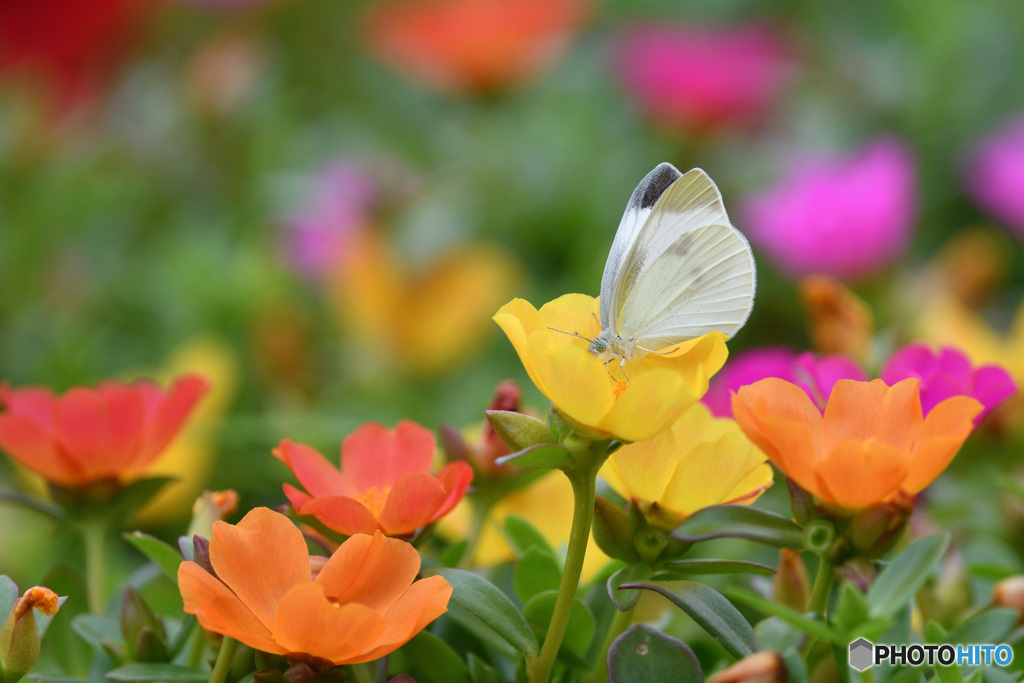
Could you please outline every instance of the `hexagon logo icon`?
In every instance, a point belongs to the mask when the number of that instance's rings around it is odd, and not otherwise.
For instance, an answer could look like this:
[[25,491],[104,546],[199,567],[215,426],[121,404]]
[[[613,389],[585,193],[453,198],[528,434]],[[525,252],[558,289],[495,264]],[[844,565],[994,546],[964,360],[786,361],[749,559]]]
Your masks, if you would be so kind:
[[849,644],[849,664],[860,673],[873,665],[873,653],[874,647],[872,643],[864,638],[859,638]]

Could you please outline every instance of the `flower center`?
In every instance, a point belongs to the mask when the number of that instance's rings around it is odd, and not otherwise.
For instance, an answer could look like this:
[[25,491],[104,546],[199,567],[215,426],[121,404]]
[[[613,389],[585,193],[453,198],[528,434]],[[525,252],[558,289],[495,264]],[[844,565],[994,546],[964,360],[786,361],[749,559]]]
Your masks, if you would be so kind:
[[363,504],[375,518],[379,519],[391,489],[390,487],[381,487],[373,486],[363,492],[354,498]]

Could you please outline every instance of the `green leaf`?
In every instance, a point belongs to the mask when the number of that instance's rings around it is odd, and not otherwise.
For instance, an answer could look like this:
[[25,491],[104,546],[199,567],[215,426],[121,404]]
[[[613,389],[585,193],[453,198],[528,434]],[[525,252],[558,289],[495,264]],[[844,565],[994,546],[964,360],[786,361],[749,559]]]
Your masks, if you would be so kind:
[[530,548],[537,548],[555,558],[555,552],[545,538],[530,522],[523,518],[515,515],[508,515],[504,523],[505,536],[511,546],[518,557],[523,557]]
[[946,642],[947,632],[945,628],[938,623],[932,620],[929,620],[924,629],[923,634],[925,638],[925,642],[929,644],[941,644]]
[[870,619],[870,610],[864,595],[852,582],[846,582],[839,585],[838,596],[835,605],[829,616],[830,623],[842,633],[848,636],[851,641],[856,639],[853,635],[857,628]]
[[775,574],[775,568],[754,562],[707,558],[701,559],[681,559],[659,564],[658,569],[658,578],[664,578],[660,574],[707,575],[743,573],[769,576]]
[[[594,633],[594,619],[589,610],[579,599],[575,599],[571,611],[562,646],[577,654],[581,654],[585,652]],[[528,622],[535,625],[546,632],[552,618],[558,595],[558,590],[552,590],[537,595],[525,604],[522,613]]]
[[500,675],[482,659],[471,652],[468,655],[468,665],[469,675],[472,683],[505,683]]
[[912,543],[895,557],[885,569],[880,573],[867,593],[867,602],[873,616],[886,616],[891,615],[903,608],[929,576],[932,569],[941,558],[949,543],[950,537],[948,533],[919,539]]
[[989,643],[1000,643],[1012,631],[1020,615],[1018,609],[1008,608],[991,608],[980,612],[950,631],[945,642],[956,644]]
[[203,670],[174,664],[162,663],[130,663],[106,673],[105,678],[116,681],[135,682],[141,682],[160,681],[166,683],[203,683],[209,679],[210,673]]
[[623,589],[619,586],[628,583],[633,583],[648,580],[652,574],[652,568],[647,565],[627,565],[614,573],[607,581],[607,591],[609,597],[619,611],[626,612],[635,606],[641,595],[641,591],[636,589]]
[[534,468],[558,469],[567,464],[572,462],[571,454],[567,449],[559,445],[539,444],[496,459],[494,464],[501,465],[514,465],[519,467]]
[[470,679],[470,671],[460,657],[442,640],[427,631],[421,631],[401,648],[402,654],[406,656],[418,683],[468,683]]
[[123,639],[119,619],[110,616],[89,614],[81,614],[74,617],[71,623],[72,630],[95,649],[100,649],[104,642],[120,643]]
[[66,518],[66,514],[63,508],[56,504],[38,497],[20,491],[10,490],[0,490],[0,500],[9,503],[37,512],[50,517],[55,520],[62,521]]
[[617,637],[609,647],[607,663],[609,683],[635,683],[652,681],[671,681],[681,683],[703,683],[703,674],[697,657],[686,644],[647,625],[640,624],[632,627]]
[[544,422],[532,416],[517,411],[485,410],[486,418],[495,432],[507,447],[512,451],[521,451],[540,444],[554,444],[558,442],[558,438]]
[[799,649],[806,638],[806,633],[777,616],[771,616],[761,621],[753,627],[753,642],[758,650],[773,650],[782,653],[788,649]]
[[834,643],[845,643],[845,639],[830,628],[823,622],[804,615],[790,607],[770,601],[751,591],[738,588],[732,588],[726,591],[730,598],[754,608],[768,615],[776,616],[791,624],[813,638]]
[[451,568],[439,568],[428,573],[442,576],[454,587],[450,604],[460,609],[468,617],[467,626],[472,629],[476,626],[484,626],[519,653],[534,657],[538,652],[538,642],[526,620],[509,598],[491,583],[479,576],[468,571]]
[[123,538],[156,565],[167,578],[177,585],[177,575],[179,566],[184,561],[180,551],[159,539],[139,531],[123,533]]
[[437,563],[441,566],[452,567],[457,567],[462,560],[468,548],[468,540],[463,539],[448,546],[445,550],[441,552],[437,559]]
[[678,525],[672,534],[673,538],[686,542],[692,542],[725,537],[740,538],[778,547],[802,548],[804,544],[803,531],[798,525],[782,516],[768,511],[743,505],[718,505],[700,510]]
[[16,584],[11,578],[6,575],[0,575],[0,620],[6,619],[14,604],[20,596],[19,590]]
[[692,581],[649,581],[626,584],[626,588],[640,588],[654,591],[666,597],[682,609],[700,626],[722,644],[725,649],[738,659],[752,653],[752,628],[739,611],[722,595],[710,587]]
[[516,565],[513,574],[513,587],[518,598],[525,603],[538,594],[552,590],[557,591],[561,581],[561,571],[558,563],[552,555],[537,547],[530,547]]

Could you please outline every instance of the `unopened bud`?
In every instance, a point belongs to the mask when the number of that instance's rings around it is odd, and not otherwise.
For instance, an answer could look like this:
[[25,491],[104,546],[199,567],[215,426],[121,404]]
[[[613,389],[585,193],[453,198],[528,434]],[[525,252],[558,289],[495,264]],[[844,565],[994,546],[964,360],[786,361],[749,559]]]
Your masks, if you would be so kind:
[[38,660],[40,646],[40,638],[33,610],[38,610],[46,615],[53,615],[59,608],[59,598],[51,589],[37,586],[29,589],[13,605],[0,632],[0,668],[4,683],[14,683],[24,676]]
[[166,647],[167,643],[166,633],[162,622],[149,607],[139,592],[129,585],[125,591],[122,603],[121,620],[120,625],[126,648],[126,652],[135,662],[157,662],[164,661],[167,655]]
[[223,521],[237,509],[239,496],[236,491],[230,490],[212,492],[206,491],[195,501],[193,508],[193,516],[187,532],[187,536],[199,535],[207,538],[211,537],[214,522]]
[[788,548],[781,548],[778,568],[773,580],[773,597],[775,601],[790,607],[801,613],[806,612],[811,590],[811,584],[809,574],[799,552]]
[[892,549],[902,534],[914,506],[914,497],[901,491],[897,493],[890,502],[873,506],[860,511],[851,519],[849,535],[854,551],[861,556],[868,558],[879,558]]
[[632,562],[638,558],[634,543],[635,530],[627,514],[605,498],[597,496],[595,500],[595,514],[592,527],[594,539],[599,548],[610,557],[628,562]]
[[712,677],[708,683],[783,683],[788,680],[788,672],[783,656],[777,652],[771,651],[760,651],[744,658]]
[[1024,623],[1024,576],[1019,575],[1004,579],[997,583],[993,590],[993,601],[996,606],[1016,609],[1021,614],[1018,618],[1018,623]]
[[873,328],[873,316],[867,304],[833,276],[811,275],[802,279],[799,284],[800,294],[809,316],[811,329],[810,334],[816,350],[826,354],[843,354],[864,362],[868,355]]

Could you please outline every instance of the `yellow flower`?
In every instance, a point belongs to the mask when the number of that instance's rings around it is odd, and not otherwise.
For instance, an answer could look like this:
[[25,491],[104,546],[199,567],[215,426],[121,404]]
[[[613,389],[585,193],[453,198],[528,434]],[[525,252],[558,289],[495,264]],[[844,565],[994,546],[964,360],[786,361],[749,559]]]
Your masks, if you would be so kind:
[[662,353],[648,353],[626,362],[623,369],[628,380],[617,380],[608,372],[615,369],[588,351],[586,341],[574,335],[594,339],[601,330],[597,299],[581,294],[567,294],[546,304],[539,311],[523,299],[515,299],[502,307],[494,317],[515,348],[532,381],[575,426],[580,435],[594,440],[613,438],[631,442],[648,439],[667,429],[707,391],[709,378],[723,366],[727,356],[724,334],[715,332],[683,342]]
[[696,404],[666,431],[643,443],[623,446],[610,457],[600,474],[614,490],[624,497],[640,502],[641,510],[649,511],[653,502],[669,517],[669,522],[677,523],[702,508],[725,503],[751,503],[772,484],[773,475],[764,455],[742,432],[736,422],[730,419],[714,418],[704,404]]

